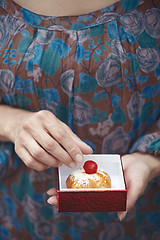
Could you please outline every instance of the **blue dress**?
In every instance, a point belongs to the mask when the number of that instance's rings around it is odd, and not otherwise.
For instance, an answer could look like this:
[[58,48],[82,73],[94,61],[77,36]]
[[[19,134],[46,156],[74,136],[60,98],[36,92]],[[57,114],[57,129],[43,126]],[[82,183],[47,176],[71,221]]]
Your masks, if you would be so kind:
[[[124,0],[108,7],[100,10],[79,16],[63,17],[44,16],[36,14],[25,9],[10,0],[0,0],[0,103],[31,111],[48,110],[65,123],[84,141],[93,148],[94,153],[117,153],[122,155],[136,151],[153,154],[158,157],[160,156],[160,23],[160,0]],[[133,239],[156,240],[160,239],[160,177],[154,178],[148,185],[144,193],[138,200],[135,206],[128,214],[123,222],[119,222],[115,212],[57,213],[57,206],[52,206],[47,203],[47,191],[50,187],[55,186],[55,168],[40,172],[27,168],[23,162],[15,153],[13,144],[0,142],[0,240],[108,240],[128,240]]]

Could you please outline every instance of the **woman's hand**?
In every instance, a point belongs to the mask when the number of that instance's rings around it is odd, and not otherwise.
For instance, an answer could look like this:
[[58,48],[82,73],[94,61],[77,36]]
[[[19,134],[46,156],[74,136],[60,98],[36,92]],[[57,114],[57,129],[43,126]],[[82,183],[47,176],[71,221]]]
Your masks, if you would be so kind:
[[54,188],[52,188],[48,190],[47,193],[50,197],[48,198],[47,202],[52,205],[58,205],[58,194],[56,189]]
[[[123,155],[122,160],[124,172],[127,188],[127,202],[126,211],[124,212],[118,212],[118,216],[120,221],[122,221],[125,216],[126,216],[127,212],[131,210],[134,206],[139,197],[142,195],[149,181],[160,174],[160,159],[157,158],[148,154],[136,153],[131,154]],[[51,196],[48,200],[48,203],[55,205],[59,204],[58,203],[57,193],[55,188],[50,188],[47,193]]]
[[12,140],[15,145],[15,150],[17,154],[22,160],[26,165],[28,167],[40,171],[44,170],[50,167],[56,167],[64,164],[72,168],[76,167],[76,162],[83,162],[83,154],[88,154],[92,153],[92,149],[88,145],[83,142],[72,132],[68,126],[56,118],[51,112],[44,110],[34,113],[26,111],[20,112],[21,117],[17,123],[16,127],[12,134]]
[[128,211],[130,211],[134,206],[139,197],[142,195],[146,187],[150,180],[159,175],[160,175],[160,159],[157,158],[148,154],[144,154],[140,153],[136,153],[124,155],[122,158],[122,161],[127,189],[127,202],[126,211],[124,212],[118,212],[118,216],[120,221],[122,221],[126,215]]

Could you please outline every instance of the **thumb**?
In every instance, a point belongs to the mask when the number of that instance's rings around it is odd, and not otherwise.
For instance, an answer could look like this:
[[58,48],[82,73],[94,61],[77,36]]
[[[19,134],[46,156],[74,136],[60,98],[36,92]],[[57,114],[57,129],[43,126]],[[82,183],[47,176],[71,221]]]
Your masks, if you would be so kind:
[[127,191],[127,196],[126,211],[122,212],[118,212],[118,214],[117,212],[119,220],[122,221],[124,219],[128,212],[129,211],[133,208],[136,203],[136,202],[141,195],[144,191],[145,188],[144,183],[141,183],[137,181],[136,183],[135,180],[131,180],[133,181],[130,181]]

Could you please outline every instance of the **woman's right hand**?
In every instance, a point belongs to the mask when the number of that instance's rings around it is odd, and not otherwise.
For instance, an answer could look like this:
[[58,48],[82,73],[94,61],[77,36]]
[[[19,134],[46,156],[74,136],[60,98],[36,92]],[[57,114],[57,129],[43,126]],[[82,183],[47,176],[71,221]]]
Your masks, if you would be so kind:
[[42,110],[38,112],[33,112],[23,111],[24,113],[21,118],[20,122],[14,130],[13,139],[15,146],[15,150],[18,156],[20,157],[27,167],[34,169],[38,171],[42,171],[50,167],[57,167],[64,164],[72,168],[76,167],[76,162],[83,162],[83,154],[92,154],[92,149],[85,143],[73,133],[69,127],[54,116],[54,114],[46,110]]

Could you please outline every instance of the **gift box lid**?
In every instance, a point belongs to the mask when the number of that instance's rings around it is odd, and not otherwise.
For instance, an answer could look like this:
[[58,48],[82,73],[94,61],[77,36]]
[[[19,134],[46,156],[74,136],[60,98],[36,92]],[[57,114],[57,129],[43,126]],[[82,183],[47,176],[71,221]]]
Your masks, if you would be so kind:
[[57,181],[58,203],[58,212],[92,212],[97,211],[95,212],[104,211],[126,211],[126,199],[127,191],[123,171],[122,163],[120,155],[114,154],[92,154],[90,155],[84,155],[84,162],[91,160],[97,163],[99,169],[104,171],[110,176],[111,180],[111,188],[77,189],[71,189],[67,188],[66,184],[66,180],[70,174],[74,171],[79,169],[83,167],[84,163],[78,164],[76,168],[72,169],[64,165],[57,169]]

